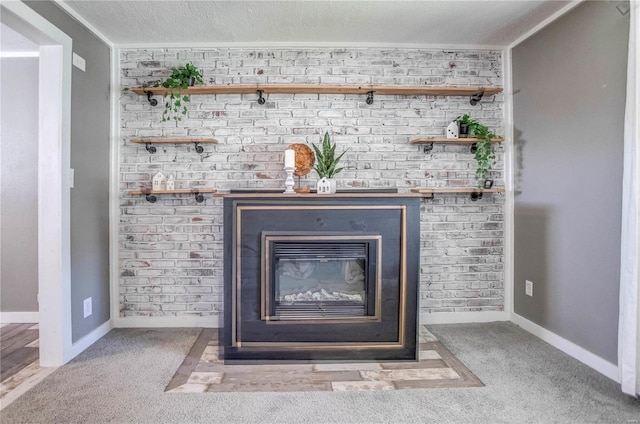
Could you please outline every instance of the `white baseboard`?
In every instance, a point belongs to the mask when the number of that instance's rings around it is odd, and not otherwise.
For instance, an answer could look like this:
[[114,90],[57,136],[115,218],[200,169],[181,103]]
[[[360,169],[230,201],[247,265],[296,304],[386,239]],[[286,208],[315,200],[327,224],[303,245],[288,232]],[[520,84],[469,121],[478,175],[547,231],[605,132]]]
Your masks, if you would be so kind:
[[180,316],[176,317],[142,317],[137,316],[133,317],[120,317],[114,319],[114,328],[133,328],[184,327],[221,328],[221,317],[217,316],[193,317]]
[[486,311],[484,312],[431,312],[433,313],[426,312],[420,313],[419,320],[420,325],[439,324],[470,323],[482,323],[500,321],[510,321],[510,313],[503,311]]
[[511,321],[528,332],[548,343],[558,349],[611,379],[619,383],[618,366],[592,353],[572,342],[515,313],[512,313]]
[[0,323],[6,324],[15,323],[39,323],[39,311],[33,312],[0,312]]
[[109,332],[113,328],[111,320],[109,320],[88,334],[83,337],[72,345],[69,351],[65,352],[65,356],[64,361],[65,363],[69,361],[81,353],[98,340]]

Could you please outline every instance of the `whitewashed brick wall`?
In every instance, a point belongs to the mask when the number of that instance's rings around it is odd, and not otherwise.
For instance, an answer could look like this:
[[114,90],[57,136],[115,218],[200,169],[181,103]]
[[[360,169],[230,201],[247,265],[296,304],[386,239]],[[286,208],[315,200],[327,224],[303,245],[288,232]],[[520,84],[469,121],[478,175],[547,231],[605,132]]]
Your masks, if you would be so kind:
[[[120,220],[119,235],[121,316],[194,316],[221,315],[223,306],[223,232],[222,199],[207,197],[204,203],[198,203],[189,195],[162,195],[155,204],[148,203],[143,196],[130,196],[128,190],[150,187],[151,177],[158,171],[175,175],[177,188],[208,187],[221,189],[242,188],[283,188],[283,152],[290,143],[318,143],[326,130],[341,150],[347,150],[343,161],[346,168],[338,177],[338,187],[395,187],[404,192],[414,187],[445,187],[474,186],[475,161],[467,145],[435,145],[431,153],[423,154],[422,147],[409,144],[411,138],[426,136],[444,136],[447,123],[466,112],[503,136],[502,94],[485,98],[477,106],[470,106],[468,97],[376,96],[372,105],[365,104],[365,95],[269,94],[265,105],[259,105],[254,94],[205,95],[192,97],[187,117],[179,122],[161,122],[163,106],[151,107],[145,97],[126,92],[121,98],[120,193]],[[502,86],[502,53],[494,51],[401,49],[257,49],[217,48],[213,49],[188,49],[120,50],[121,87],[136,87],[168,76],[171,67],[191,62],[204,71],[205,85],[300,83],[337,84]],[[421,201],[421,251],[420,312],[503,310],[504,197],[496,193],[473,203],[467,195],[438,195],[432,200]],[[142,145],[128,143],[129,137],[212,136],[220,140],[218,145],[204,145],[205,152],[198,155],[192,145],[157,145],[157,154],[149,154]],[[497,186],[502,186],[503,147],[496,144],[498,163],[493,174]],[[302,180],[302,185],[312,186],[317,178],[314,171]]]

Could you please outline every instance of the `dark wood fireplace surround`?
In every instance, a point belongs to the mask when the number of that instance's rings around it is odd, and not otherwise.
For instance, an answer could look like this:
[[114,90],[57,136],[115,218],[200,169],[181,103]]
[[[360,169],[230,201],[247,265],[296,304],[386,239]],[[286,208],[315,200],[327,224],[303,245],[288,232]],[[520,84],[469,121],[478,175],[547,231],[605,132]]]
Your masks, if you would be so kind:
[[[332,196],[242,193],[225,195],[224,204],[225,235],[224,246],[225,316],[224,327],[224,355],[225,362],[275,360],[417,360],[417,294],[419,267],[419,198],[412,194],[364,193]],[[286,280],[296,282],[314,281],[309,288],[304,287],[298,295],[283,290]],[[282,265],[296,271],[301,267],[305,274],[298,280],[283,276]],[[343,274],[350,276],[358,290],[343,293],[335,287],[341,284],[349,289],[350,280],[345,285]],[[333,250],[339,252],[335,258],[330,258]],[[274,254],[274,249],[285,254]]]

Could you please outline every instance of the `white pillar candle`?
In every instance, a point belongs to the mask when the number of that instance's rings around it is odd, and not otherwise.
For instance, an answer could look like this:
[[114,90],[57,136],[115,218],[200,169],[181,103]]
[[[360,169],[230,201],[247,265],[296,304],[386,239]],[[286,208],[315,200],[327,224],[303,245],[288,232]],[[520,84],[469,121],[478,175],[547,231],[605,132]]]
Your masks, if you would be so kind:
[[286,151],[285,149],[285,158],[284,167],[287,168],[295,168],[295,151],[291,149],[287,149]]

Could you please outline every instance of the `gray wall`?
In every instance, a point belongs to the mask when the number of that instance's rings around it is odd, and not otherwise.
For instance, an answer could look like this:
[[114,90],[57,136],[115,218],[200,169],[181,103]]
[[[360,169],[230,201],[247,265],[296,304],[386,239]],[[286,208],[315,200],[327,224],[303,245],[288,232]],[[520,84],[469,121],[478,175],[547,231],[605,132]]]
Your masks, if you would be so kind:
[[[515,312],[613,363],[617,363],[617,346],[623,142],[623,123],[625,99],[626,63],[629,17],[620,15],[612,2],[585,2],[563,17],[513,49],[514,113],[516,156],[515,251]],[[525,296],[525,279],[534,281],[534,297]]]
[[[71,291],[72,313],[72,338],[74,342],[110,319],[109,278],[109,189],[110,111],[109,95],[110,85],[110,49],[52,2],[29,1],[25,3],[73,39],[73,51],[86,60],[86,73],[73,67],[72,82],[71,143],[71,167],[75,169],[75,187],[71,191]],[[83,300],[92,296],[93,304],[93,315],[83,319]]]
[[1,119],[0,170],[1,174],[0,215],[0,312],[37,312],[38,274],[38,221],[37,217],[38,171],[38,58],[2,58],[0,62],[1,81],[0,85],[1,111]]

